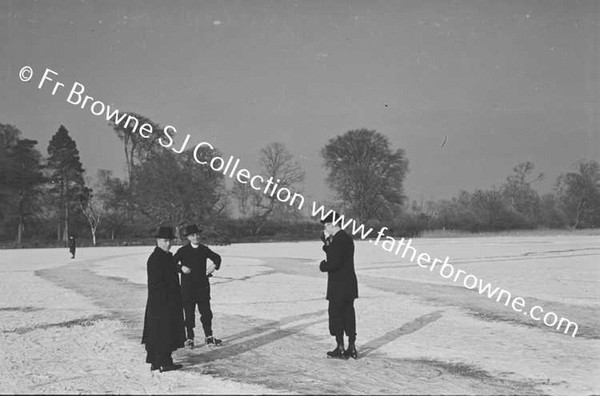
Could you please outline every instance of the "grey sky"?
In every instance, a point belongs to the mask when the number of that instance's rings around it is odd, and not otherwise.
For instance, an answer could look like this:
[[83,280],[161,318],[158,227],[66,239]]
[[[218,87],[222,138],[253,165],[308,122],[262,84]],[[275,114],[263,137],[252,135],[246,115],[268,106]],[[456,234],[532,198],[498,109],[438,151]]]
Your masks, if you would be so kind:
[[[388,136],[394,148],[404,148],[410,161],[406,189],[411,199],[449,198],[462,189],[487,188],[501,183],[519,161],[530,160],[548,177],[537,186],[541,192],[549,191],[555,178],[579,159],[600,159],[600,2],[596,1],[234,1],[130,1],[0,1],[0,123],[14,124],[28,137],[40,140],[39,148],[45,155],[49,139],[63,123],[78,145],[85,168],[91,173],[101,167],[123,174],[124,158],[119,140],[103,119],[66,102],[66,92],[53,97],[49,89],[38,90],[35,85],[46,66],[59,73],[57,79],[69,87],[74,80],[83,83],[89,95],[125,111],[135,111],[162,125],[174,125],[183,136],[190,132],[196,142],[209,141],[225,153],[240,158],[246,168],[257,170],[256,159],[259,149],[272,141],[282,141],[307,171],[305,195],[321,200],[331,197],[325,186],[319,151],[330,138],[356,128],[374,129]],[[29,64],[36,74],[29,84],[19,81],[19,69]]]

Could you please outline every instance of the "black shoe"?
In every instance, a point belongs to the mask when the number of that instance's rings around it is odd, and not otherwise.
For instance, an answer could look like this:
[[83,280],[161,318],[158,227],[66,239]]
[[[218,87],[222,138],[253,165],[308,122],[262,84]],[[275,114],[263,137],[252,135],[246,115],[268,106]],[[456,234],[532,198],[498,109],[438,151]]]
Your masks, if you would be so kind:
[[155,364],[151,364],[151,368],[150,366],[151,371],[154,371],[159,369],[159,367],[154,365]]
[[215,338],[217,337],[212,336],[208,336],[205,340],[207,346],[219,346],[222,342],[222,340]]
[[346,356],[343,346],[338,345],[333,351],[331,351],[327,352],[327,356],[331,358],[344,359],[348,359],[348,356]]
[[172,371],[180,369],[183,367],[181,364],[169,364],[171,365],[160,366],[159,371],[161,372]]
[[346,358],[350,358],[357,359],[357,352],[356,348],[354,344],[350,344],[348,347],[348,349],[344,352],[346,357]]

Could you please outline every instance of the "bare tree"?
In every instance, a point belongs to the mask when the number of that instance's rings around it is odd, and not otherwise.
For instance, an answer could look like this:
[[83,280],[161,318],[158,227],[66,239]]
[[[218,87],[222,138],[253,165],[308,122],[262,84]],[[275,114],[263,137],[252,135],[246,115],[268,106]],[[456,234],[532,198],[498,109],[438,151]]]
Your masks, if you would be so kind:
[[507,201],[509,209],[523,217],[530,224],[536,224],[539,219],[541,208],[541,200],[537,192],[533,189],[531,185],[536,182],[543,179],[543,174],[541,173],[534,177],[529,177],[534,169],[534,163],[527,161],[517,165],[513,169],[514,173],[507,177],[507,182],[503,186],[503,194]]
[[[159,150],[160,146],[156,142],[159,138],[161,134],[161,127],[147,118],[134,112],[131,112],[118,123],[111,119],[110,125],[122,142],[126,161],[128,181],[132,182],[133,170],[134,166],[138,164],[145,159],[151,154]],[[140,129],[145,124],[152,126],[152,132],[148,138],[141,136]]]
[[82,211],[89,223],[90,229],[92,236],[93,245],[96,246],[97,242],[96,237],[96,231],[100,223],[101,215],[97,205],[91,197],[80,204]]
[[[237,201],[240,214],[249,221],[253,234],[258,234],[268,220],[275,218],[283,219],[298,215],[298,211],[293,207],[278,200],[276,194],[270,194],[270,192],[258,191],[246,184],[235,183],[232,194]],[[278,142],[273,142],[261,149],[259,163],[262,174],[265,180],[270,179],[278,184],[278,189],[286,188],[297,192],[299,184],[304,180],[305,173],[301,166],[283,144]]]
[[[179,155],[167,150],[163,150],[153,154],[139,164],[134,166],[133,173],[134,178],[131,184],[136,211],[157,222],[169,222],[175,224],[182,224],[187,221],[208,222],[222,215],[227,208],[227,202],[223,174],[215,172],[208,168],[199,165],[194,159],[191,151],[185,151]],[[209,160],[216,152],[207,149],[198,151],[198,156]]]
[[86,189],[86,193],[80,202],[80,209],[87,220],[89,225],[92,238],[93,246],[97,246],[97,230],[101,221],[106,213],[104,207],[106,196],[106,187],[107,181],[111,176],[111,171],[103,169],[98,169],[95,178],[89,177],[85,178],[86,184],[93,187],[90,189]]
[[598,162],[594,161],[581,161],[576,164],[576,171],[567,173],[560,176],[557,180],[557,193],[561,208],[568,218],[571,226],[575,228],[600,226],[600,166]]

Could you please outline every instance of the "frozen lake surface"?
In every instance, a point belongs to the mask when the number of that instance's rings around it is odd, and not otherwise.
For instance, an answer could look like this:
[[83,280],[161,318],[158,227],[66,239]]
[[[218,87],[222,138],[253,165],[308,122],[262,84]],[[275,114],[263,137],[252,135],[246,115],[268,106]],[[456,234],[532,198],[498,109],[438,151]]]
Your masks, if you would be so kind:
[[0,388],[3,393],[303,393],[472,394],[600,394],[600,237],[596,236],[542,236],[415,239],[411,245],[435,258],[448,259],[454,266],[523,298],[528,306],[537,305],[577,323],[580,329],[573,338],[440,276],[438,271],[431,272],[365,241],[356,242],[356,262],[360,298],[356,301],[359,360],[327,360],[324,353],[335,346],[327,326],[326,276],[317,269],[323,255],[320,242],[241,244],[211,247],[223,257],[223,265],[212,280],[213,329],[225,344],[213,350],[201,345],[192,350],[177,350],[173,360],[185,364],[181,371],[158,374],[149,370],[140,340],[146,296],[146,259],[154,247],[114,247],[80,248],[72,261],[66,249],[0,250],[0,355],[5,367],[0,373]]

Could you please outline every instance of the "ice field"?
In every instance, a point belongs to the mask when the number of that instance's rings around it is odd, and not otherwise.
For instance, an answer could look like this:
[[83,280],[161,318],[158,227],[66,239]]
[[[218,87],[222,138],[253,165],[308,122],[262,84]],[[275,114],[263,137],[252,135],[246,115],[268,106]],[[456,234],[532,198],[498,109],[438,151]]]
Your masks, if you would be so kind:
[[0,372],[0,388],[3,393],[255,393],[405,394],[600,394],[600,236],[551,235],[547,236],[452,238],[424,238],[411,241],[417,250],[442,259],[448,256],[452,265],[525,299],[528,305],[538,305],[579,324],[577,336],[571,337],[459,285],[365,241],[356,242],[356,264],[360,296],[356,303],[359,360],[328,360],[324,354],[335,346],[327,326],[326,275],[318,271],[318,262],[324,258],[320,242],[241,244],[211,247],[224,258],[222,267],[212,279],[213,329],[225,344],[212,350],[204,346],[174,352],[174,360],[185,365],[181,371],[164,373],[150,372],[140,340],[146,296],[146,260],[153,246],[80,248],[72,261],[66,249],[0,250],[0,355],[5,367]]

